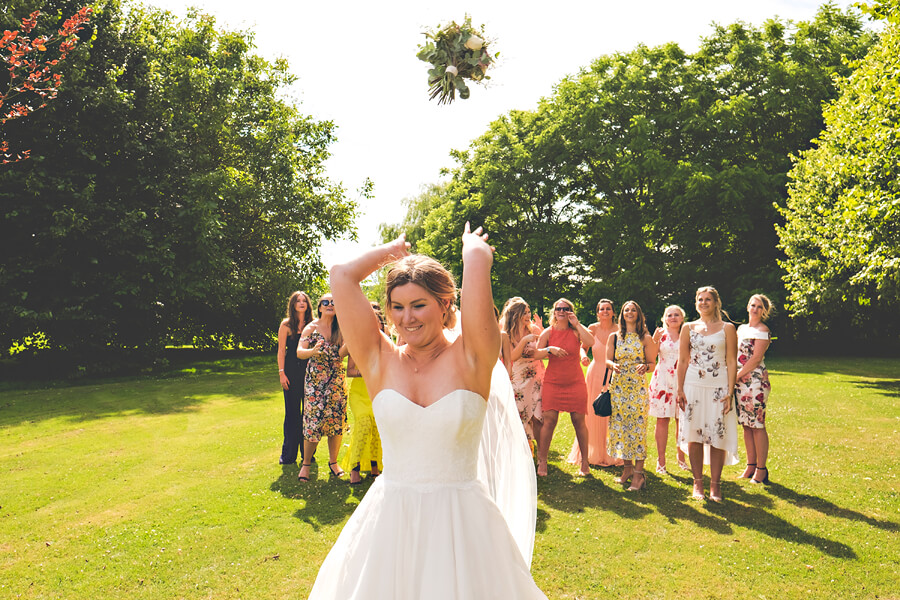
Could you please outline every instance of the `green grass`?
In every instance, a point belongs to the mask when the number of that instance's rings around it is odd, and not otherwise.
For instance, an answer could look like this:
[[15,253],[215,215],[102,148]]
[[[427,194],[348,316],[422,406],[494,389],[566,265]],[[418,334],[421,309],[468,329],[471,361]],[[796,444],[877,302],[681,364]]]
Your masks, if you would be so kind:
[[[272,358],[257,358],[201,363],[167,376],[35,388],[4,386],[0,392],[0,598],[305,598],[326,553],[370,483],[355,487],[327,479],[325,443],[321,445],[313,483],[297,483],[297,466],[278,467],[283,405]],[[900,486],[898,482],[900,359],[808,359],[771,359],[773,388],[769,412],[771,487],[733,481],[740,468],[726,467],[723,506],[690,501],[690,475],[677,469],[671,444],[668,463],[676,471],[665,479],[650,473],[647,491],[629,494],[613,483],[617,469],[596,470],[593,478],[575,478],[575,467],[562,462],[574,438],[570,423],[562,418],[552,450],[550,476],[539,482],[538,526],[533,575],[549,598],[900,598]]]

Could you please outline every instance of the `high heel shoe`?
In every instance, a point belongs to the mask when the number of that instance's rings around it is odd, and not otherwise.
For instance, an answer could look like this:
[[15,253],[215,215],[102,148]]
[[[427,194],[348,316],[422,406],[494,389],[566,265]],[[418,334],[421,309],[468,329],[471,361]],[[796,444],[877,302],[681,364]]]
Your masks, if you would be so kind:
[[360,471],[360,466],[358,463],[351,471],[349,483],[351,485],[360,485],[362,482]]
[[769,484],[768,468],[764,467],[757,467],[755,472],[764,471],[766,473],[764,478],[760,480],[756,480],[756,472],[753,477],[750,481],[750,483],[755,484]]
[[[304,462],[302,464],[300,473],[298,475],[298,481],[308,482],[310,478],[308,477],[309,470],[312,464]],[[307,476],[302,475],[303,469],[307,469]]]
[[338,467],[338,471],[335,471],[333,467],[337,465],[337,461],[328,463],[330,472],[330,478],[340,478],[346,473]]
[[685,471],[690,471],[691,469],[687,462],[682,458],[681,458],[677,460],[679,468]]
[[737,477],[737,479],[751,479],[755,473],[756,467],[756,463],[747,463],[745,470],[742,474]]
[[[723,495],[721,491],[721,480],[711,480],[710,485],[710,492],[709,499],[714,502],[719,503],[723,502]],[[714,485],[718,490],[718,494],[713,494],[713,489]]]
[[633,480],[634,471],[632,467],[625,467],[621,476],[614,481],[619,484],[624,485],[628,483]]
[[[694,490],[692,494],[692,499],[700,501],[704,501],[706,497],[703,491],[703,481],[702,477],[698,479],[697,478],[693,479],[694,486]],[[697,488],[699,484],[700,491],[698,493]]]
[[[631,491],[637,491],[641,490],[646,489],[647,485],[646,475],[645,477],[643,470],[639,471],[635,470],[633,473],[633,478],[631,486],[626,490]],[[641,479],[640,486],[637,483],[639,475]]]

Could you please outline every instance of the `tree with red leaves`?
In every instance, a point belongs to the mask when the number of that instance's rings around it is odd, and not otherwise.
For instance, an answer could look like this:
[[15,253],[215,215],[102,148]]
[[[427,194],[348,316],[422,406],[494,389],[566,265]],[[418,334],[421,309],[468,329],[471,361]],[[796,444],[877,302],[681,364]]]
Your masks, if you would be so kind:
[[[5,30],[0,38],[0,60],[7,65],[9,80],[6,89],[0,88],[0,127],[10,120],[23,117],[43,107],[57,96],[63,77],[52,70],[74,49],[79,40],[77,34],[89,21],[93,9],[85,6],[64,22],[55,36],[39,36],[32,39],[29,35],[36,26],[40,11],[35,11],[21,20],[21,29],[14,31]],[[10,151],[8,140],[0,139],[0,164],[15,162],[29,158],[30,150]],[[50,47],[58,43],[58,56]]]

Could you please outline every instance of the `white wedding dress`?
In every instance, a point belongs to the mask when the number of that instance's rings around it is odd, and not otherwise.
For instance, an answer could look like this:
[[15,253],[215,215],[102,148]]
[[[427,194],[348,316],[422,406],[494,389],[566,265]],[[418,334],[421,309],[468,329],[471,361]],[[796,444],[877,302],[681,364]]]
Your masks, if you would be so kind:
[[310,599],[335,600],[455,600],[547,598],[534,583],[520,546],[533,541],[534,520],[531,521],[531,539],[517,542],[502,512],[489,494],[487,484],[479,478],[479,454],[487,405],[485,399],[472,391],[457,389],[426,408],[417,405],[393,389],[384,389],[373,398],[373,408],[383,444],[384,470],[355,510],[320,569]]

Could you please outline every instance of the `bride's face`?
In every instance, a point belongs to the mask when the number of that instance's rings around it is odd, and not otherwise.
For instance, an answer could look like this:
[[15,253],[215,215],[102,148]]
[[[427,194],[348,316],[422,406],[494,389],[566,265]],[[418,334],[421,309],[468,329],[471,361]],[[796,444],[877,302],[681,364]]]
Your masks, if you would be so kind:
[[392,289],[390,303],[391,319],[401,335],[404,341],[412,345],[423,345],[433,340],[434,336],[443,335],[443,325],[446,309],[428,290],[418,284],[409,283]]

